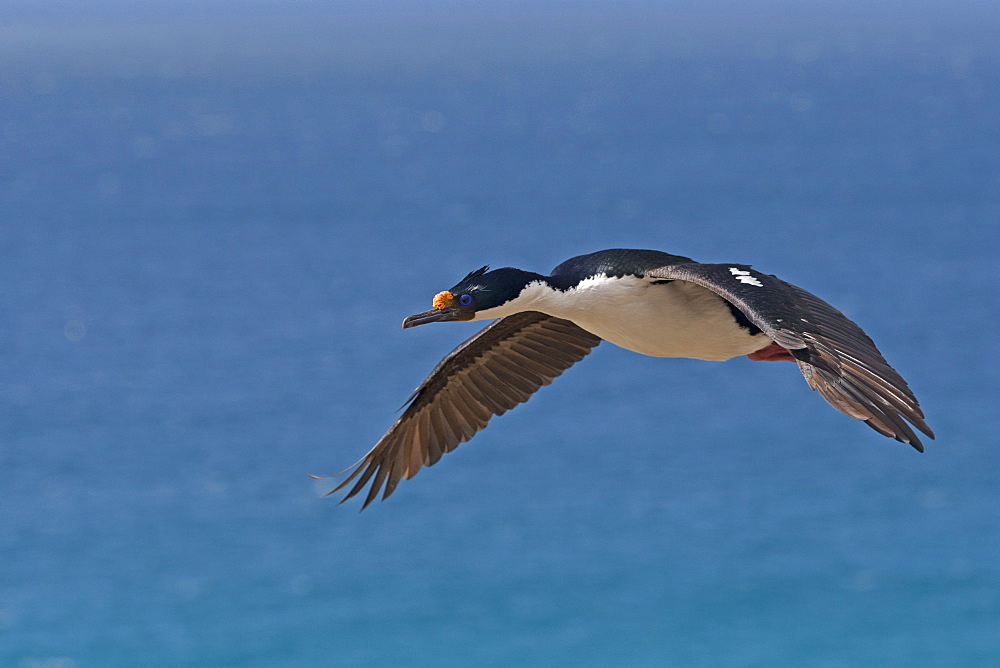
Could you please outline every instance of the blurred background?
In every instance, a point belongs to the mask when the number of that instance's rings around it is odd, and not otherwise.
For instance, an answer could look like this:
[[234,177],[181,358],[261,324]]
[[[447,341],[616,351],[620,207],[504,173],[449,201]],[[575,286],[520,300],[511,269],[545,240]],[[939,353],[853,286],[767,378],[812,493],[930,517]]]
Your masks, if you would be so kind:
[[[179,665],[991,665],[1000,659],[1000,477],[997,426],[997,254],[1000,237],[1000,10],[995,2],[852,1],[370,2],[191,0],[3,0],[0,17],[0,664],[15,666]],[[444,353],[476,331],[476,324],[400,329],[402,317],[429,308],[431,297],[483,263],[546,272],[572,255],[613,247],[654,248],[704,261],[749,263],[821,295],[861,324],[912,386],[938,435],[922,455],[838,414],[809,389],[793,365],[649,359],[606,345],[518,409],[362,514],[323,495],[336,483],[306,477],[340,471],[365,454],[395,418],[395,410]]]

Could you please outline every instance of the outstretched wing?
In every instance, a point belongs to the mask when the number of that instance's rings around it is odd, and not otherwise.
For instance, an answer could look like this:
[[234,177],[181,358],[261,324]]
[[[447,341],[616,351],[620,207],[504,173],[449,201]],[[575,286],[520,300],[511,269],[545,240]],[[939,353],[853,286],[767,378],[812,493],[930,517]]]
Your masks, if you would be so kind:
[[809,292],[775,277],[753,270],[748,265],[684,263],[662,267],[648,272],[647,276],[692,282],[713,291],[734,305],[777,344],[790,350],[808,384],[836,409],[851,418],[863,421],[880,433],[912,446],[922,453],[923,445],[907,421],[929,437],[934,437],[913,394],[904,380],[885,360],[873,342],[861,328],[832,306]]
[[339,491],[361,475],[342,501],[353,497],[372,481],[362,509],[375,500],[384,484],[383,500],[391,495],[402,478],[411,479],[422,467],[435,464],[444,452],[449,452],[487,426],[489,420],[528,400],[541,386],[547,385],[569,367],[584,358],[601,340],[573,323],[538,312],[522,312],[495,321],[447,355],[413,393],[403,414],[375,446],[353,469],[348,477],[330,493]]

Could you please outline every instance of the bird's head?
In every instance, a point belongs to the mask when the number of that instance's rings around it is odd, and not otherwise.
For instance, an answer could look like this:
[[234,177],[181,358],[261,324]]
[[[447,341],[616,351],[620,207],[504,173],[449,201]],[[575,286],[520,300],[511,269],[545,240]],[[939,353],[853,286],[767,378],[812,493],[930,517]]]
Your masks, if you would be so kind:
[[407,317],[403,322],[403,329],[432,322],[483,320],[507,315],[496,309],[515,300],[529,283],[542,278],[538,275],[512,268],[505,268],[489,271],[487,266],[470,273],[451,289],[437,293],[432,300],[433,309]]

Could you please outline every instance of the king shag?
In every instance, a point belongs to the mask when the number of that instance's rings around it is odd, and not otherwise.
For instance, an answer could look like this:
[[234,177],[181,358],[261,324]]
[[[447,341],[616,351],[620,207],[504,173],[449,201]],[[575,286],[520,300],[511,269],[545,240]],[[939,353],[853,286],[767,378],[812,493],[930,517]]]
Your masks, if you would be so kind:
[[809,386],[840,412],[922,452],[924,448],[913,428],[933,438],[920,406],[904,379],[890,366],[865,332],[836,308],[803,289],[740,263],[706,264],[655,250],[610,249],[576,257],[561,263],[547,276],[514,268],[478,269],[434,297],[431,310],[406,317],[404,329],[434,322],[496,320],[446,355],[411,395],[401,416],[331,494],[354,482],[343,501],[353,497],[370,483],[363,509],[381,493],[384,500],[393,493],[401,479],[409,479],[487,426],[490,419],[515,407],[589,353],[603,340],[642,355],[720,361],[744,355],[754,361],[788,361],[796,363]]

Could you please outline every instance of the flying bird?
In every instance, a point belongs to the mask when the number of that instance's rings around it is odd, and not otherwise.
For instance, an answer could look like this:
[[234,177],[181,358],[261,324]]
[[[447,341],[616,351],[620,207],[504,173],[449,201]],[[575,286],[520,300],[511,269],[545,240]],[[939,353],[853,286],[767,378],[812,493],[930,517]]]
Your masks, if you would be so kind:
[[654,250],[612,249],[574,257],[560,264],[548,276],[514,268],[478,269],[433,298],[431,310],[406,317],[403,329],[434,322],[496,320],[446,355],[411,395],[401,416],[330,494],[352,485],[342,502],[369,487],[362,510],[382,493],[383,501],[393,493],[401,479],[410,479],[486,427],[490,419],[515,407],[591,352],[602,340],[643,355],[721,361],[744,355],[754,361],[788,361],[796,363],[809,386],[840,412],[922,452],[924,447],[912,427],[934,439],[918,402],[902,377],[890,366],[865,332],[836,308],[803,289],[743,264],[708,264]]

